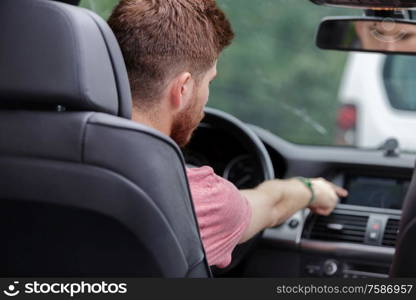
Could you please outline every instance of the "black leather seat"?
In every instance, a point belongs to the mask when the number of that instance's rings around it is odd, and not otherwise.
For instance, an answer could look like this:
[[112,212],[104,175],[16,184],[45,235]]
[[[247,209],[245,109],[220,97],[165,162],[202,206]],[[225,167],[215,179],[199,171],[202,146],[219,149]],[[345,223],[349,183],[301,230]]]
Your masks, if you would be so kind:
[[0,250],[0,277],[31,276],[110,276],[207,277],[209,273],[195,217],[181,152],[173,142],[156,131],[129,121],[131,110],[131,99],[126,71],[120,49],[111,31],[103,20],[88,10],[56,2],[43,0],[0,0],[0,235],[2,239]]
[[405,198],[402,209],[402,217],[401,217],[399,233],[396,247],[396,251],[393,262],[391,273],[391,277],[416,277],[416,260],[414,256],[416,248],[416,170],[415,170],[412,181],[410,185],[409,190]]

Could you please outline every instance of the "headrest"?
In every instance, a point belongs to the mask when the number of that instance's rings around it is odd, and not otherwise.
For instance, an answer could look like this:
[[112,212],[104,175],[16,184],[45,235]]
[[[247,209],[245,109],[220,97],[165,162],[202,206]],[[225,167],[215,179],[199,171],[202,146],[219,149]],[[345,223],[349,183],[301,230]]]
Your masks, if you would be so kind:
[[53,1],[41,0],[0,0],[0,107],[63,107],[67,110],[96,111],[127,118],[131,118],[131,96],[127,73],[122,54],[118,44],[111,30],[99,16],[85,9]]

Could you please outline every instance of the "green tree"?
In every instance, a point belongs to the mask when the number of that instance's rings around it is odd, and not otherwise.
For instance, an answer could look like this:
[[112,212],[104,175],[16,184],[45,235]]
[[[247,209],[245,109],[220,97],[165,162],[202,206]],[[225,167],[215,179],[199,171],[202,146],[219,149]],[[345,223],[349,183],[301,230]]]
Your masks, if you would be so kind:
[[102,18],[107,19],[110,15],[114,6],[120,1],[118,0],[82,0],[80,4],[83,7],[91,10],[95,12],[101,16]]
[[326,16],[344,14],[351,11],[326,7],[319,7],[306,0],[264,0],[260,1],[246,0],[219,0],[220,4],[229,17],[236,33],[236,38],[232,46],[226,50],[219,62],[219,79],[213,84],[209,105],[222,109],[235,115],[244,121],[264,127],[284,138],[297,143],[314,144],[333,144],[337,104],[337,95],[347,54],[343,53],[322,51],[316,48],[314,39],[316,30],[321,19]]

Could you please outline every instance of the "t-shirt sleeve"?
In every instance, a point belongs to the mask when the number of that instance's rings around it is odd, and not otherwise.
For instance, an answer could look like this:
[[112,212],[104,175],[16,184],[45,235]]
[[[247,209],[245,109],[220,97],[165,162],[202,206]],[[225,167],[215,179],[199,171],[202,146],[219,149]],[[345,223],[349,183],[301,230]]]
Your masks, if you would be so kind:
[[224,268],[230,264],[232,259],[231,255],[233,250],[237,245],[250,223],[251,215],[251,208],[247,200],[232,183],[216,175],[211,167],[207,167],[195,169],[188,169],[187,171],[192,195],[200,230],[203,244],[206,252],[209,265]]

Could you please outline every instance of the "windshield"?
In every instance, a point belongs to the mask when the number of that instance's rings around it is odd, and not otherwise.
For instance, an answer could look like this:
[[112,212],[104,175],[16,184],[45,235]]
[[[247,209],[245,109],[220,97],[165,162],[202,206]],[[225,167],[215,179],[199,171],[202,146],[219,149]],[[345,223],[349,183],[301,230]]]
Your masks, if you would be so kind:
[[[350,9],[316,6],[307,0],[217,0],[219,4],[224,10],[230,19],[236,34],[233,44],[223,52],[218,65],[218,76],[211,86],[209,106],[223,110],[238,117],[243,121],[266,129],[290,142],[309,145],[348,146],[363,148],[379,148],[388,138],[397,138],[404,149],[410,151],[416,150],[412,128],[416,128],[416,95],[413,91],[416,61],[412,56],[387,56],[379,54],[365,54],[320,50],[315,45],[315,36],[318,25],[323,17],[342,15],[362,15],[364,11]],[[81,5],[97,12],[106,19],[117,0],[82,0]]]

